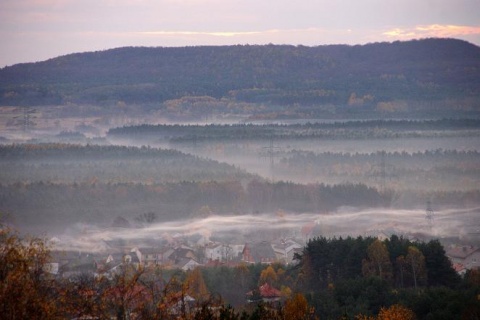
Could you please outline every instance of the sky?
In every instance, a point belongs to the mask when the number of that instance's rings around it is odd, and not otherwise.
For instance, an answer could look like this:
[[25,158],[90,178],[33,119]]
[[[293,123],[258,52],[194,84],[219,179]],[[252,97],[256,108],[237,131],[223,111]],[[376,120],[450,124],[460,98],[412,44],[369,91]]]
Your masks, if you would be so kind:
[[348,44],[352,45],[376,42],[417,39],[432,37],[445,37],[463,39],[480,46],[480,0],[268,0],[42,0],[0,0],[0,68],[18,63],[41,61],[70,53],[102,50],[126,46],[143,46],[156,47],[251,44],[284,44],[314,46],[329,44]]

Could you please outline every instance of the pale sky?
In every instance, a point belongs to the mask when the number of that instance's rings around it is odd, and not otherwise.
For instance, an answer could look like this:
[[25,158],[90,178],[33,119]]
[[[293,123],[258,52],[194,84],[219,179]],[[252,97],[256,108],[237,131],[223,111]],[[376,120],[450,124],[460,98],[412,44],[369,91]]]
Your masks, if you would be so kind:
[[374,42],[416,39],[430,37],[447,37],[463,39],[480,46],[480,0],[268,0],[50,0],[0,0],[0,68],[15,63],[40,61],[69,53],[101,50],[126,46],[179,46],[257,44],[285,44],[313,46],[328,44],[362,44]]

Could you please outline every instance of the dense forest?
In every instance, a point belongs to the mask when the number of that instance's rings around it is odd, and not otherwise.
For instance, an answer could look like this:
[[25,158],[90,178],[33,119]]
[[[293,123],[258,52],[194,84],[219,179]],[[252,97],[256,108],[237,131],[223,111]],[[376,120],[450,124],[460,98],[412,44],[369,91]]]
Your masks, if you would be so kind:
[[[194,154],[241,165],[245,163],[262,165],[261,157],[265,166],[270,158],[271,166],[264,169],[263,174],[276,179],[301,183],[316,183],[337,184],[341,183],[364,184],[381,189],[387,188],[397,191],[468,191],[476,190],[480,179],[478,172],[479,155],[475,145],[469,145],[468,139],[472,139],[479,134],[480,121],[473,119],[443,119],[439,120],[380,120],[320,122],[288,124],[182,125],[148,125],[126,126],[110,129],[106,136],[113,141],[126,141],[137,144],[167,145]],[[408,150],[417,141],[421,141],[423,148]],[[341,143],[346,144],[345,151],[340,147]],[[322,149],[326,145],[330,145],[330,149]]]
[[81,104],[116,106],[142,105],[147,109],[161,110],[163,115],[176,115],[187,114],[193,117],[203,117],[208,113],[234,113],[252,111],[260,117],[314,117],[339,114],[369,115],[373,112],[391,114],[396,112],[413,115],[416,111],[436,113],[478,111],[480,59],[480,48],[466,42],[452,39],[427,39],[403,42],[376,43],[359,46],[334,45],[313,47],[273,45],[165,48],[130,47],[96,52],[71,54],[36,63],[19,64],[0,69],[0,106],[25,106]]
[[109,129],[107,136],[114,138],[126,138],[139,141],[143,139],[147,141],[165,139],[171,143],[182,142],[198,142],[212,140],[254,140],[271,139],[275,140],[286,139],[307,139],[311,138],[324,139],[374,139],[420,137],[470,136],[477,135],[480,124],[480,120],[474,119],[442,119],[421,121],[405,120],[377,120],[351,121],[327,123],[316,122],[301,124],[260,124],[206,125],[147,125],[127,126]]
[[2,182],[0,186],[1,212],[8,214],[14,223],[24,226],[39,225],[46,222],[50,225],[65,226],[77,222],[111,223],[121,211],[127,218],[149,211],[157,213],[162,221],[178,218],[188,218],[197,213],[202,207],[207,206],[216,213],[246,213],[258,211],[273,211],[278,209],[306,211],[316,208],[333,208],[343,204],[343,199],[349,199],[346,204],[358,206],[380,205],[385,197],[379,194],[375,189],[360,185],[330,186],[323,185],[309,186],[290,183],[269,183],[260,178],[225,164],[199,158],[176,151],[142,147],[102,146],[60,144],[18,145],[6,145],[0,147],[2,174]]
[[0,166],[2,173],[2,183],[9,184],[16,182],[24,182],[28,183],[37,182],[68,183],[139,183],[146,184],[185,181],[223,181],[249,179],[255,176],[227,164],[201,158],[170,149],[157,149],[144,146],[140,147],[85,145],[85,146],[70,144],[54,143],[52,144],[36,144],[4,145],[0,146]]
[[[99,277],[87,272],[66,280],[51,277],[44,267],[51,259],[46,243],[39,238],[23,239],[9,229],[2,227],[0,235],[1,250],[0,261],[0,311],[8,318],[62,319],[83,318],[110,319],[241,319],[245,320],[306,319],[476,319],[480,315],[478,271],[471,271],[462,279],[455,273],[439,241],[415,242],[394,236],[382,241],[372,238],[313,238],[297,257],[298,264],[287,266],[282,265],[242,264],[232,267],[222,266],[197,268],[187,272],[167,270],[160,268],[137,268],[127,263],[120,265],[112,277]],[[266,287],[275,291],[279,298],[271,302],[262,301],[261,289]]]
[[196,217],[206,208],[217,214],[242,214],[283,211],[293,213],[334,211],[343,206],[362,208],[375,208],[394,207],[415,209],[424,208],[426,199],[433,201],[437,208],[471,208],[479,205],[478,176],[478,151],[442,151],[407,153],[316,153],[304,151],[290,151],[272,168],[278,177],[311,177],[311,183],[297,183],[279,180],[273,181],[248,173],[233,166],[172,150],[147,147],[138,147],[58,144],[51,144],[0,145],[0,164],[2,180],[0,184],[0,210],[13,224],[24,227],[44,226],[64,228],[73,223],[84,222],[110,225],[119,214],[130,220],[147,211],[157,214],[159,221]]

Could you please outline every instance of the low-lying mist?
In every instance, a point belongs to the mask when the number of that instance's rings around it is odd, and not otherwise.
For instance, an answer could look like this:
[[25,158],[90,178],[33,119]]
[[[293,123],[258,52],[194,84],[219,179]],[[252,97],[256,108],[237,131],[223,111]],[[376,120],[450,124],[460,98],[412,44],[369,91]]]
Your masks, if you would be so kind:
[[102,228],[94,225],[82,224],[77,224],[66,230],[64,234],[55,235],[52,239],[53,248],[60,250],[71,250],[89,252],[100,252],[108,250],[104,241],[121,240],[132,246],[154,246],[163,239],[174,237],[186,237],[197,235],[205,236],[205,241],[212,240],[230,244],[242,244],[255,241],[270,241],[292,237],[306,243],[309,238],[324,237],[389,236],[394,234],[415,240],[425,240],[436,238],[446,241],[453,238],[461,240],[478,241],[480,237],[480,222],[476,217],[480,212],[480,207],[468,209],[454,209],[435,211],[433,220],[426,219],[426,210],[358,209],[344,206],[335,212],[323,214],[314,213],[294,214],[279,212],[272,214],[243,215],[229,216],[214,215],[204,218],[192,219],[158,223],[153,223],[142,227],[126,228]]

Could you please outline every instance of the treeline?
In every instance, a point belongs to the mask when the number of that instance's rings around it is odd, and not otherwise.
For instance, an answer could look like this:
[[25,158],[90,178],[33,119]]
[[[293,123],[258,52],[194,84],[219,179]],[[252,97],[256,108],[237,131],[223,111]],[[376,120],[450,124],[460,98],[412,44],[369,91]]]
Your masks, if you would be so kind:
[[[353,319],[383,320],[392,319],[476,319],[480,314],[479,290],[480,273],[474,270],[467,272],[463,280],[456,274],[446,256],[443,248],[436,239],[426,243],[413,242],[394,236],[384,241],[371,238],[357,238],[335,239],[317,238],[310,241],[299,258],[301,263],[291,266],[280,265],[240,264],[234,267],[223,266],[198,268],[188,271],[136,267],[128,262],[121,263],[109,274],[95,276],[89,271],[78,272],[67,279],[56,278],[47,267],[51,261],[50,252],[43,240],[36,238],[23,238],[2,225],[0,233],[0,310],[4,319],[61,319],[84,318],[107,319],[183,319],[210,320]],[[262,298],[272,298],[259,288],[267,286],[274,292],[275,302],[264,302]]]
[[[206,96],[256,104],[285,105],[306,105],[311,106],[332,105],[353,106],[352,110],[384,108],[388,111],[399,101],[456,101],[446,108],[451,109],[458,107],[458,103],[466,104],[465,109],[475,107],[479,94],[479,66],[480,48],[466,42],[452,39],[427,39],[415,41],[384,43],[376,43],[359,46],[336,45],[315,47],[276,45],[215,46],[171,48],[120,48],[96,52],[70,54],[42,62],[13,65],[0,70],[0,105],[64,105],[69,103],[115,105],[120,101],[129,104],[147,104],[154,107],[166,108],[163,102],[189,96]],[[425,104],[424,108],[433,109]]]
[[474,119],[443,119],[441,120],[425,120],[421,121],[403,120],[377,120],[351,121],[328,123],[314,123],[283,125],[279,124],[265,124],[261,125],[251,124],[221,125],[151,125],[145,124],[137,126],[128,126],[110,129],[107,134],[109,137],[138,139],[147,138],[166,139],[172,142],[189,142],[215,140],[244,140],[267,139],[309,139],[313,138],[330,139],[361,139],[376,138],[439,137],[452,135],[461,136],[477,134],[480,126],[480,120]]
[[94,181],[85,183],[61,184],[47,182],[0,184],[0,211],[7,216],[9,220],[20,226],[51,226],[64,227],[76,222],[97,223],[109,225],[120,215],[132,220],[138,215],[147,212],[154,212],[160,221],[169,221],[193,217],[202,213],[202,207],[208,207],[212,212],[220,214],[240,214],[262,212],[274,212],[281,210],[288,212],[331,212],[342,206],[350,206],[360,208],[387,207],[399,202],[401,206],[409,208],[424,208],[426,199],[430,199],[439,207],[460,207],[478,205],[480,191],[460,192],[440,192],[436,193],[418,192],[399,194],[388,192],[380,192],[375,188],[360,184],[340,184],[336,185],[314,184],[307,185],[284,182],[271,183],[259,180],[253,180],[245,184],[241,181],[189,181],[155,184],[127,183],[99,183]]
[[[329,183],[343,181],[348,181],[352,183],[364,183],[369,185],[378,186],[383,184],[387,187],[397,190],[406,190],[418,185],[417,189],[430,190],[462,191],[471,190],[476,190],[480,180],[480,154],[476,151],[468,151],[446,150],[437,149],[410,153],[404,152],[346,153],[323,152],[319,153],[295,150],[284,154],[275,168],[275,174],[278,178],[290,180],[323,181]],[[417,183],[423,181],[421,185]]]
[[282,182],[273,183],[257,180],[253,180],[244,186],[241,181],[207,181],[154,184],[116,183],[108,184],[93,182],[86,183],[60,184],[45,182],[4,184],[0,184],[0,211],[7,215],[15,224],[21,226],[49,225],[64,226],[77,222],[100,223],[111,224],[115,218],[121,215],[128,219],[132,219],[139,214],[146,212],[155,212],[160,221],[169,221],[192,217],[201,212],[201,208],[207,206],[215,213],[233,213],[237,214],[257,212],[274,212],[281,209],[290,212],[309,212],[328,211],[344,205],[358,207],[379,207],[391,202],[390,195],[382,194],[375,189],[362,185],[305,185]]
[[321,319],[336,319],[343,318],[352,319],[359,314],[370,316],[378,314],[383,306],[398,304],[402,305],[413,311],[418,319],[462,319],[468,316],[479,316],[480,305],[476,296],[479,292],[478,277],[468,286],[463,285],[448,259],[442,246],[437,239],[427,243],[410,241],[395,235],[384,241],[371,238],[344,238],[335,239],[318,238],[311,240],[298,258],[300,259],[298,278],[302,292],[308,292],[309,301]]
[[220,181],[250,179],[255,176],[233,166],[212,160],[202,159],[196,156],[185,154],[179,151],[146,147],[109,146],[61,144],[21,144],[17,145],[0,145],[0,167],[2,183],[7,184],[18,182],[53,182],[62,184],[103,182],[108,183],[130,182],[141,183],[156,183],[186,181],[207,181],[216,180]]

